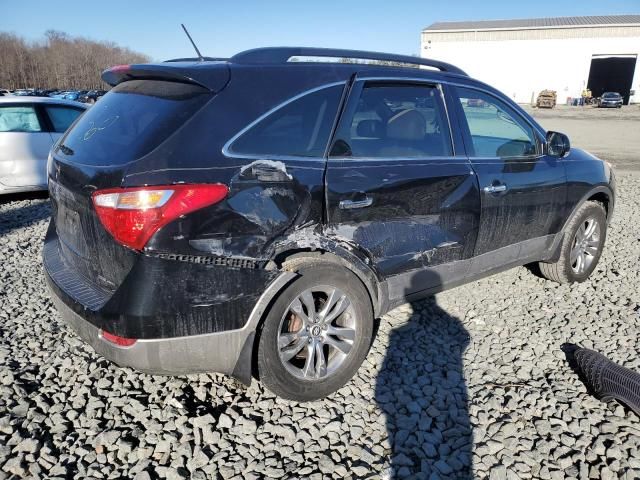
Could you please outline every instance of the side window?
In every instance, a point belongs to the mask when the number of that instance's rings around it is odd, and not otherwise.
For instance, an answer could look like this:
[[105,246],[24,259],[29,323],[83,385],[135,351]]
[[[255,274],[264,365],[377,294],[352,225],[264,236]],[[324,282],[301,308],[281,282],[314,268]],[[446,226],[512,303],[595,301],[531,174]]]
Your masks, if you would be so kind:
[[272,155],[310,157],[320,157],[324,155],[344,87],[343,85],[331,86],[305,95],[284,105],[251,127],[232,143],[229,148],[229,154]]
[[436,87],[411,84],[374,84],[366,84],[353,114],[347,114],[342,121],[331,151],[331,157],[376,158],[422,158],[452,155],[451,141],[440,92]]
[[470,152],[470,156],[479,157],[523,157],[536,155],[538,151],[536,138],[532,127],[503,102],[492,96],[472,89],[458,88],[459,99],[468,127],[474,152]]
[[32,106],[20,105],[12,106],[6,105],[0,107],[0,132],[39,132],[42,130],[35,110]]
[[54,131],[57,133],[64,133],[75,120],[83,111],[77,109],[59,106],[46,106],[46,111],[53,126]]

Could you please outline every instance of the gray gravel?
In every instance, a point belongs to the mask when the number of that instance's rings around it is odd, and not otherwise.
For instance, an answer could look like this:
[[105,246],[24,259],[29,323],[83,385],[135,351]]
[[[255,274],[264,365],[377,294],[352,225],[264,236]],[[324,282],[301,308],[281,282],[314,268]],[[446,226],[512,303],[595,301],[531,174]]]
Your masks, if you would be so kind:
[[592,280],[577,286],[561,286],[538,278],[523,267],[437,295],[434,299],[400,307],[383,318],[377,340],[356,378],[328,400],[300,405],[278,399],[255,383],[249,390],[220,375],[198,375],[176,378],[156,377],[118,368],[97,356],[61,323],[48,297],[41,271],[40,252],[50,206],[45,199],[14,200],[0,205],[0,478],[198,478],[436,478],[545,479],[568,478],[640,478],[640,419],[617,404],[604,404],[589,396],[566,362],[559,345],[568,340],[597,350],[628,367],[640,370],[640,300],[638,296],[640,247],[640,175],[619,174],[619,201],[603,258]]

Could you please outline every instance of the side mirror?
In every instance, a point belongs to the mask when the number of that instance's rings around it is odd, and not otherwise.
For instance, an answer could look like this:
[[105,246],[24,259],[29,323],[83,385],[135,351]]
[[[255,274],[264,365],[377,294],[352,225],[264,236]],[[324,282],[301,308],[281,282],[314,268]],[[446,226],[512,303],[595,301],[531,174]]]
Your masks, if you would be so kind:
[[570,149],[570,143],[569,139],[565,134],[553,131],[549,131],[546,136],[547,154],[554,157],[563,158],[569,153]]

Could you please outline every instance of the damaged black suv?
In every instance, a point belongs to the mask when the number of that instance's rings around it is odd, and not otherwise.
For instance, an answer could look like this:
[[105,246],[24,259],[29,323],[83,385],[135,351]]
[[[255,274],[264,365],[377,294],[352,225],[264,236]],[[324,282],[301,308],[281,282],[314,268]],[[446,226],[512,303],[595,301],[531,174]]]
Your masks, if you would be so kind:
[[68,131],[52,150],[47,170],[53,213],[43,251],[45,270],[58,309],[74,330],[100,354],[118,364],[149,372],[179,374],[217,370],[249,383],[253,375],[279,396],[303,401],[325,396],[349,381],[368,353],[374,332],[374,319],[400,304],[518,265],[538,262],[545,277],[560,282],[583,282],[593,271],[601,255],[614,204],[614,176],[608,163],[570,146],[566,135],[545,131],[512,100],[449,64],[425,59],[368,52],[306,48],[268,48],[244,52],[227,59],[187,59],[156,64],[115,66],[102,75],[113,88]]

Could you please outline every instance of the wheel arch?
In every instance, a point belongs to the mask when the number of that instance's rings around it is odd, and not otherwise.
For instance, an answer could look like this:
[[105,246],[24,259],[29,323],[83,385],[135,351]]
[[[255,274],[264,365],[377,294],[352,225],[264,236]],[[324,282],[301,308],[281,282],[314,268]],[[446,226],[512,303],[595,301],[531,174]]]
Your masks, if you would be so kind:
[[604,185],[600,185],[591,189],[577,202],[565,221],[561,229],[557,235],[552,246],[549,251],[553,252],[549,258],[542,260],[546,262],[554,262],[558,260],[562,243],[567,227],[576,213],[586,202],[593,201],[597,202],[603,205],[608,223],[610,222],[613,213],[614,201],[614,194],[610,187]]
[[273,260],[279,269],[292,271],[291,266],[299,267],[306,264],[320,262],[338,265],[349,270],[359,278],[368,293],[373,312],[376,317],[385,313],[388,301],[386,293],[386,284],[374,270],[367,264],[367,260],[363,259],[339,246],[333,244],[333,248],[318,248],[300,247],[283,250],[276,255]]
[[367,291],[375,318],[383,315],[388,309],[389,303],[388,299],[387,284],[377,272],[366,263],[368,258],[363,252],[353,253],[358,250],[351,246],[344,246],[335,241],[322,237],[311,235],[304,241],[299,238],[280,243],[271,258],[268,268],[280,270],[281,274],[269,286],[259,298],[251,313],[246,327],[248,335],[233,375],[244,383],[249,384],[252,376],[257,376],[256,352],[256,341],[266,314],[283,290],[299,276],[294,270],[287,270],[287,263],[296,260],[302,265],[319,261],[338,265],[349,270],[359,278]]
[[599,190],[594,192],[586,199],[582,203],[589,201],[594,201],[599,203],[603,205],[606,215],[608,223],[610,219],[611,197],[610,193],[605,190]]

